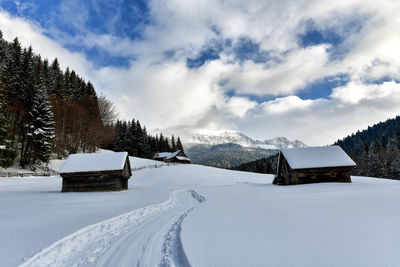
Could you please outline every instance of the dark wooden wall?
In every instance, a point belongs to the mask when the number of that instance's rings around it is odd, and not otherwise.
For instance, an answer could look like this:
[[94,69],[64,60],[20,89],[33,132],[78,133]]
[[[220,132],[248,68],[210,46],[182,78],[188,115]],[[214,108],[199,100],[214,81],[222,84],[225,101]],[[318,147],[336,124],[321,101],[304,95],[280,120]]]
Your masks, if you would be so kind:
[[124,190],[128,189],[128,179],[120,177],[77,177],[79,178],[68,179],[64,178],[62,186],[62,192],[88,192],[109,191],[117,191]]
[[123,170],[105,171],[80,172],[74,173],[61,173],[60,175],[63,179],[62,188],[62,192],[87,192],[110,191],[119,191],[128,189],[128,180],[131,175],[131,169],[129,159],[126,160]]

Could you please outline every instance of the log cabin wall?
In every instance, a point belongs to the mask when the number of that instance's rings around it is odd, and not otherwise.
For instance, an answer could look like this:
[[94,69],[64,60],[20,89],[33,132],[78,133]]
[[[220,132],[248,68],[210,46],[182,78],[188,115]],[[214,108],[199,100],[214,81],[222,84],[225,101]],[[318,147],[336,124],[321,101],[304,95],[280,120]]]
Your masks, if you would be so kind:
[[107,171],[77,172],[78,173],[64,173],[60,174],[63,179],[62,188],[62,192],[88,192],[111,191],[119,191],[128,189],[128,180],[131,176],[130,165],[129,163],[125,163],[124,169],[121,170]]

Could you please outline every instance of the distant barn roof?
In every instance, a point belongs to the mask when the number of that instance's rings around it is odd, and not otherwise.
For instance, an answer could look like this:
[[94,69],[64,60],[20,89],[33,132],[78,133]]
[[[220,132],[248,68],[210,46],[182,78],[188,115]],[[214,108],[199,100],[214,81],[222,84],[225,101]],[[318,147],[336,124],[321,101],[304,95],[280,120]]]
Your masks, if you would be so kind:
[[179,154],[180,152],[180,150],[178,150],[174,152],[164,152],[156,153],[153,158],[164,159],[162,158],[168,159],[172,158]]
[[115,152],[113,153],[93,153],[77,154],[73,154],[69,155],[67,159],[61,168],[59,172],[62,173],[88,172],[93,171],[100,171],[123,170],[128,154],[127,152]]
[[181,156],[176,156],[177,159],[183,161],[191,161],[189,158]]
[[322,147],[307,147],[301,148],[281,149],[281,152],[286,159],[291,168],[294,169],[318,168],[333,167],[356,166],[355,162],[338,146],[324,146]]

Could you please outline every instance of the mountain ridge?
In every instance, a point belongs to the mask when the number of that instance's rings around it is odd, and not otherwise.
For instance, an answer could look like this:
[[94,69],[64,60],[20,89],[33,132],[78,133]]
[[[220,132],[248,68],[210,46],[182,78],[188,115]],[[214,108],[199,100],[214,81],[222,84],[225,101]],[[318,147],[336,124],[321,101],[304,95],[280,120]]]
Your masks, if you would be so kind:
[[201,132],[195,134],[184,144],[188,146],[199,145],[215,145],[231,143],[237,144],[243,146],[241,147],[260,148],[269,150],[272,149],[290,148],[297,147],[303,147],[308,146],[299,140],[290,140],[285,137],[276,137],[271,139],[267,139],[263,141],[253,139],[242,133],[238,131],[228,130],[223,130],[221,131],[210,131],[201,133]]

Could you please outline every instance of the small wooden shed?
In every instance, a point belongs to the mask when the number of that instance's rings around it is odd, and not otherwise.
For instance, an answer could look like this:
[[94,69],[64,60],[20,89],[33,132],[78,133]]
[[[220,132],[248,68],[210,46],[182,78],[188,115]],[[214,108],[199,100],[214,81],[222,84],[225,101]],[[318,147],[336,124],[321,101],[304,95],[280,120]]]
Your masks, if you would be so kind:
[[353,167],[356,166],[355,162],[338,146],[326,146],[322,147],[307,147],[301,148],[281,149],[280,151],[277,170],[277,174],[272,184],[283,185],[288,185],[323,182],[351,182],[350,173]]
[[172,162],[188,164],[192,162],[191,161],[181,150],[177,150],[176,152],[157,152],[153,157],[154,160],[162,161],[167,162]]
[[75,154],[69,155],[67,159],[59,171],[60,175],[63,179],[62,188],[62,192],[81,192],[104,191],[118,191],[128,189],[128,179],[132,176],[129,158],[127,152],[111,152],[107,153],[97,153]]

